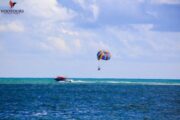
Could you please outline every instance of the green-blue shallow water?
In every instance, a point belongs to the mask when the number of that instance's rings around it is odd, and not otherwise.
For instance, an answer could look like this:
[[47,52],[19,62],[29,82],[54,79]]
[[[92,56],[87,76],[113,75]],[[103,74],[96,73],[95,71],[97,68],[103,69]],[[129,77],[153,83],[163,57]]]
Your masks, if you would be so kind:
[[72,78],[73,82],[69,83],[60,83],[56,82],[53,78],[0,78],[0,119],[15,120],[35,119],[70,120],[138,120],[180,120],[180,84],[179,80],[171,80],[149,79],[104,79],[76,78]]
[[[180,79],[126,79],[120,78],[122,79],[114,78],[70,78],[68,79],[72,81],[71,84],[90,84],[88,83],[97,84],[134,84],[151,85],[180,85]],[[55,78],[0,78],[0,84],[58,84],[61,82],[57,82],[53,79]],[[62,81],[61,83],[63,83]]]

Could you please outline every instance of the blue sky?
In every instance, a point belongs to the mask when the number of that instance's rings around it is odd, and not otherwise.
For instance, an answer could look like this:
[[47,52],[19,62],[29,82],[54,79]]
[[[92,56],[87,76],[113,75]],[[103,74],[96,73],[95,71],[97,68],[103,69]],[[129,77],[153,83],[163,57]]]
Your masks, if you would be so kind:
[[[25,13],[18,15],[14,15],[0,14],[0,77],[53,77],[59,75],[64,75],[70,77],[98,77],[133,78],[180,78],[180,15],[180,0],[97,0],[27,0],[13,0],[17,3],[13,9],[23,9]],[[109,50],[112,54],[112,59],[109,61],[102,61],[99,63],[102,67],[102,71],[97,71],[97,67],[98,63],[96,58],[96,54],[99,49],[104,49]],[[9,0],[0,0],[0,9],[10,9],[8,4]]]

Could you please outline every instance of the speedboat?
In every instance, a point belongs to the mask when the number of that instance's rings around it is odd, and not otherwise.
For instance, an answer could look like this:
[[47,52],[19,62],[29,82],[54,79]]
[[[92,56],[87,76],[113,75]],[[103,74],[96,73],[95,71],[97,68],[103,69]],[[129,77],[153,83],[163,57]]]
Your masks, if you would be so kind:
[[65,81],[67,79],[63,76],[59,76],[54,79],[57,81]]
[[65,78],[67,77],[61,76],[59,76],[54,79],[58,82],[72,82],[72,80]]

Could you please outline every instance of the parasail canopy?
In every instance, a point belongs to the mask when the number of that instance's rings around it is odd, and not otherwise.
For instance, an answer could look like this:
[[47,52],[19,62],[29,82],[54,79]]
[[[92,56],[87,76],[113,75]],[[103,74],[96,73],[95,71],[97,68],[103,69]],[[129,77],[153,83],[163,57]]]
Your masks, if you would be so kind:
[[110,52],[105,50],[101,50],[99,51],[98,51],[97,55],[97,59],[100,60],[110,60],[111,56]]

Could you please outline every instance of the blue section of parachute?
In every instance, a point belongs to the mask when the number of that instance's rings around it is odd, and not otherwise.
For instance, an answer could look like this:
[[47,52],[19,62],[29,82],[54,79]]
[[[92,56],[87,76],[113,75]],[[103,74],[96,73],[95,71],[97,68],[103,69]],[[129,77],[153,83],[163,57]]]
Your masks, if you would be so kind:
[[97,54],[97,59],[100,60],[110,60],[111,56],[110,52],[106,51],[104,51],[100,50]]

